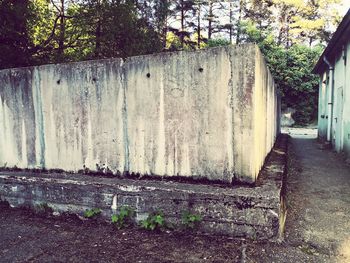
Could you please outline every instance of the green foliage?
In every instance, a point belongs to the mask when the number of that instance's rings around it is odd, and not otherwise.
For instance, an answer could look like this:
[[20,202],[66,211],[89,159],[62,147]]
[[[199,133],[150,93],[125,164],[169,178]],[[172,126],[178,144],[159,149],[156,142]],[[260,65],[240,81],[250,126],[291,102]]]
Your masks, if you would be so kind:
[[154,230],[163,228],[166,224],[163,213],[161,212],[157,212],[149,215],[146,220],[141,221],[141,227],[147,230]]
[[207,47],[211,47],[226,46],[230,44],[230,42],[226,39],[221,38],[218,38],[214,39],[209,39],[207,42]]
[[111,220],[112,224],[116,226],[119,229],[132,225],[135,214],[135,211],[129,207],[125,206],[122,206],[118,214],[116,214],[112,215]]
[[270,30],[258,30],[254,23],[248,21],[242,24],[242,31],[244,42],[254,42],[258,44],[265,57],[267,62],[281,95],[282,103],[282,108],[293,107],[296,111],[293,116],[297,125],[304,125],[313,121],[317,116],[318,94],[318,76],[311,73],[312,69],[323,50],[322,46],[309,47],[299,44],[294,44],[288,49],[277,43]]
[[159,3],[157,5],[160,24],[156,25],[154,21],[146,16],[139,16],[146,8],[132,0],[120,1],[98,1],[94,0],[74,1],[64,0],[60,1],[34,0],[15,1],[9,0],[1,0],[0,5],[0,68],[16,67],[40,64],[104,58],[111,57],[125,57],[143,54],[147,54],[161,51],[163,45],[161,37],[157,31],[158,27],[165,18],[167,5]]
[[31,62],[31,58],[30,49],[33,45],[28,31],[29,27],[28,22],[33,16],[32,4],[27,0],[20,1],[2,0],[0,3],[0,69],[8,67],[25,66],[29,65]]
[[328,41],[330,36],[329,28],[337,24],[338,16],[337,5],[342,1],[336,0],[317,0],[313,1],[293,0],[276,0],[272,1],[266,0],[257,1],[253,0],[242,1],[241,12],[242,10],[242,20],[239,20],[237,32],[239,32],[238,43],[251,42],[257,43],[265,57],[267,62],[281,95],[282,103],[282,108],[291,107],[297,110],[293,116],[297,125],[304,125],[310,123],[317,117],[318,96],[318,77],[311,73],[312,69],[323,50],[323,46],[319,44],[314,46],[314,43],[324,43]]
[[[192,0],[176,1],[151,0],[137,1],[132,0],[118,1],[92,0],[25,0],[21,1],[3,0],[0,3],[0,68],[13,67],[50,63],[114,57],[123,57],[158,52],[164,49],[175,50],[182,49],[186,50],[206,47],[226,45],[228,36],[232,39],[236,38],[237,43],[245,42],[246,38],[241,32],[245,28],[250,37],[255,38],[260,37],[262,31],[270,30],[269,37],[273,37],[279,45],[286,47],[300,43],[312,45],[318,38],[322,43],[329,40],[330,34],[329,29],[334,27],[339,21],[337,7],[340,0],[293,1],[289,0],[250,0],[234,1],[230,4],[224,1],[196,1]],[[256,29],[251,26],[246,28],[243,21],[254,21]],[[222,25],[223,17],[230,18],[230,22]],[[214,34],[220,39],[213,39]],[[204,38],[208,35],[208,41]]]
[[318,42],[324,43],[329,41],[331,33],[329,29],[339,23],[339,17],[340,3],[348,0],[260,0],[242,0],[239,9],[242,18],[237,24],[243,20],[249,20],[254,22],[259,30],[265,30],[272,27],[274,36],[278,44],[283,46],[288,47],[294,44],[302,44],[311,46],[313,43]]
[[80,15],[80,26],[84,31],[88,33],[86,43],[88,46],[90,41],[90,50],[87,55],[90,58],[125,57],[142,54],[147,54],[161,50],[161,43],[155,31],[146,19],[138,16],[138,11],[137,7],[133,1],[114,2],[106,1],[88,1],[80,7],[84,10]]
[[201,216],[197,214],[193,214],[187,211],[185,211],[182,215],[182,224],[185,228],[189,228],[193,229],[197,227],[198,227],[199,223],[202,221],[202,217]]
[[96,208],[91,208],[93,209],[89,209],[84,212],[84,217],[87,218],[94,218],[100,215],[102,211],[100,210],[102,209]]

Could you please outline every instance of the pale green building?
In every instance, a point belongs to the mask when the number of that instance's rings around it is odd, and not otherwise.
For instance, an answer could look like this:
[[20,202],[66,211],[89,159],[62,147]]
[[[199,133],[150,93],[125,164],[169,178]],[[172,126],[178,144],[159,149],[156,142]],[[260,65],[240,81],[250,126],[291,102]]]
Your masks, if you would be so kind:
[[350,64],[349,60],[350,56],[350,9],[349,9],[317,63],[313,70],[314,73],[319,74],[320,78],[319,91],[318,135],[320,139],[329,142],[336,151],[340,152],[344,151],[350,159]]

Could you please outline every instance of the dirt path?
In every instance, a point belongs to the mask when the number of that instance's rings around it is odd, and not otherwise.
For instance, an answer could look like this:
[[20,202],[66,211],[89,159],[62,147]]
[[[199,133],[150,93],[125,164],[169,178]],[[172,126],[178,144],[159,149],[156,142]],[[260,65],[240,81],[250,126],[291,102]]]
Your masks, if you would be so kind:
[[322,150],[320,146],[315,139],[310,139],[309,134],[292,133],[292,148],[296,158],[300,162],[292,165],[296,171],[292,172],[288,184],[288,189],[290,189],[290,204],[289,224],[287,225],[286,240],[292,244],[301,244],[306,252],[312,255],[319,255],[326,262],[350,262],[350,168],[345,163],[340,156],[329,150]]
[[0,206],[0,262],[187,262],[240,262],[244,263],[263,262],[318,262],[350,262],[350,168],[346,166],[336,154],[329,150],[320,150],[314,136],[316,132],[305,130],[289,130],[292,136],[290,151],[290,160],[287,192],[289,203],[285,241],[281,243],[266,242],[200,235],[193,232],[181,232],[165,231],[160,233],[154,232],[148,232],[133,228],[118,230],[109,225],[93,221],[83,221],[70,217],[45,217],[34,215],[31,211],[4,208]]
[[312,262],[319,263],[323,262],[350,263],[350,167],[345,165],[345,163],[339,155],[330,150],[322,150],[316,139],[317,129],[298,129],[292,128],[283,130],[292,136],[289,148],[289,168],[287,182],[288,216],[287,214],[285,241],[281,244],[266,243],[268,244],[251,245],[247,246],[247,262]]

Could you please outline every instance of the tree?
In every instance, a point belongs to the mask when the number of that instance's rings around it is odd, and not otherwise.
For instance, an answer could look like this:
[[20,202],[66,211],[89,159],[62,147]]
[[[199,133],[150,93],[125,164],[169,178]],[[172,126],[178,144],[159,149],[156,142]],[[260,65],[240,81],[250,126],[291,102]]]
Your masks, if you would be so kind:
[[291,30],[291,35],[296,39],[306,44],[307,42],[311,46],[315,40],[317,40],[322,43],[327,43],[330,39],[331,33],[330,28],[335,25],[339,23],[338,5],[340,4],[341,0],[308,0],[305,5],[302,6],[298,16],[293,17],[293,20],[290,26]]
[[[193,32],[194,25],[193,21],[192,21],[196,13],[195,8],[196,8],[195,1],[189,0],[179,0],[173,2],[172,9],[172,13],[174,14],[175,20],[179,22],[180,26],[179,28],[175,27],[169,27],[169,30],[180,39],[181,49],[183,49],[187,46],[193,47],[197,43],[191,40],[191,36]],[[179,19],[175,18],[179,17]]]
[[241,7],[243,10],[244,14],[244,18],[254,21],[256,25],[259,30],[263,30],[269,28],[274,21],[273,12],[273,0],[247,0],[243,1],[241,0],[240,3]]
[[125,57],[135,55],[152,53],[161,50],[161,41],[159,35],[153,27],[150,20],[147,19],[142,15],[145,10],[143,10],[144,6],[131,0],[119,1],[95,0],[87,0],[78,5],[73,16],[72,24],[73,28],[78,28],[73,35],[78,35],[76,41],[81,43],[79,50],[82,51],[82,46],[85,49],[81,53],[82,59],[92,59],[112,57]]
[[167,36],[168,30],[169,17],[171,16],[171,12],[170,8],[171,4],[170,1],[166,0],[155,0],[154,7],[155,26],[156,30],[160,36],[160,37],[162,44],[162,48],[165,49],[166,47]]
[[212,37],[213,31],[213,23],[216,23],[217,21],[217,16],[214,15],[215,11],[215,5],[216,3],[210,0],[205,4],[207,4],[206,17],[206,18],[208,21],[207,32],[208,30],[208,39],[209,41]]
[[285,49],[283,45],[279,45],[274,36],[272,30],[259,30],[252,21],[246,22],[242,29],[242,42],[254,42],[258,44],[267,61],[269,67],[282,97],[282,108],[292,107],[296,109],[295,118],[297,124],[305,124],[309,123],[315,119],[317,115],[318,93],[318,77],[311,73],[312,69],[321,53],[323,49],[323,46],[309,47],[304,45],[296,44],[292,45],[289,49]]
[[29,0],[4,0],[0,2],[0,68],[15,67],[27,66],[31,64],[31,54],[30,49],[33,45],[30,36],[28,21],[33,17],[33,7]]
[[333,25],[335,25],[338,19],[338,7],[341,0],[273,0],[275,9],[277,14],[278,32],[278,37],[279,43],[283,43],[287,48],[294,43],[302,43],[311,45],[317,37],[319,42],[326,43],[329,39],[329,29]]

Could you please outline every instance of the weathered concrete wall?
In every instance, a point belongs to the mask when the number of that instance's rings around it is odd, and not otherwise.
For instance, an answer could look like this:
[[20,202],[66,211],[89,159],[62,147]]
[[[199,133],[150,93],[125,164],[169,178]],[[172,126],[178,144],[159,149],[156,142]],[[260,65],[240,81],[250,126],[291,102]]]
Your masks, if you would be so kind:
[[280,110],[279,99],[277,95],[277,90],[271,73],[266,65],[265,59],[259,49],[256,48],[255,53],[256,68],[255,71],[255,81],[253,93],[254,94],[253,101],[253,111],[254,153],[255,157],[251,164],[255,178],[258,176],[260,169],[263,165],[266,157],[271,150],[276,140],[277,134],[280,134],[280,127],[279,123],[280,117]]
[[272,78],[256,45],[243,45],[209,49],[204,51],[167,53],[148,56],[133,57],[126,60],[113,59],[5,70],[0,71],[0,166],[5,167],[60,169],[77,172],[82,169],[159,175],[197,177],[230,182],[235,178],[251,182],[255,180],[266,156],[271,149],[278,130],[277,118],[278,108],[276,92]]
[[164,215],[165,221],[180,225],[182,215],[185,211],[200,215],[203,219],[198,226],[200,230],[209,233],[223,234],[258,239],[274,239],[281,238],[283,234],[284,219],[286,214],[284,200],[284,188],[282,179],[286,171],[287,157],[287,149],[288,135],[281,135],[270,155],[259,179],[256,187],[248,187],[244,186],[228,187],[214,185],[194,184],[148,180],[137,180],[99,177],[78,174],[21,172],[0,172],[0,199],[9,202],[11,206],[36,206],[44,204],[49,206],[55,211],[83,214],[86,209],[100,208],[104,217],[110,222],[110,215],[118,212],[123,205],[132,208],[135,212],[137,221],[146,219],[150,213],[161,211]]

